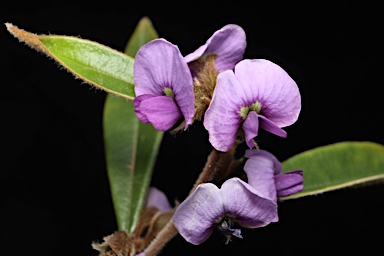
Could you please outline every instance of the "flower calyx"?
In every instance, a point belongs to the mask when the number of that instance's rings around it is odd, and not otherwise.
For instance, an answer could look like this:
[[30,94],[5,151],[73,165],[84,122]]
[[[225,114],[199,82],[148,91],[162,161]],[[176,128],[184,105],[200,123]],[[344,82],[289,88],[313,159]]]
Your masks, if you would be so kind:
[[192,72],[195,74],[193,83],[194,87],[195,103],[195,113],[194,120],[202,120],[203,116],[211,101],[214,89],[215,89],[217,76],[219,72],[216,68],[215,64],[216,54],[208,54],[204,55],[196,60],[189,63],[189,66]]

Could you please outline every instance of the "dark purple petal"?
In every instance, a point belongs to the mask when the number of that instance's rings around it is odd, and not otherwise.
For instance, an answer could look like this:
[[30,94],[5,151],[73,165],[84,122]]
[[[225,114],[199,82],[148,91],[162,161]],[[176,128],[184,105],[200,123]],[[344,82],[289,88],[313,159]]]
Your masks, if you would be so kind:
[[148,97],[140,102],[140,104],[135,110],[139,118],[144,116],[154,127],[156,129],[160,131],[166,131],[170,129],[182,116],[182,115],[174,100],[168,96],[159,96],[155,97]]
[[247,117],[242,126],[243,130],[244,130],[246,143],[249,148],[251,148],[255,147],[254,139],[258,134],[259,122],[257,113],[254,111],[250,111],[247,116]]
[[236,133],[242,121],[242,118],[239,113],[242,105],[241,98],[240,100],[238,90],[242,88],[232,71],[224,71],[217,76],[217,83],[210,105],[207,110],[204,117],[204,126],[207,130],[209,134],[209,140],[214,148],[220,151],[227,151],[231,149],[236,139]]
[[277,195],[274,176],[274,162],[270,158],[263,155],[256,155],[249,158],[246,162],[244,166],[244,171],[246,172],[248,180],[248,184],[249,184],[260,192],[260,196],[271,200],[275,202],[277,201]]
[[270,61],[262,59],[257,59],[253,60],[243,60],[238,63],[235,68],[235,73],[243,88],[247,101],[252,104],[258,101],[261,105],[261,110],[259,114],[264,116],[267,118],[279,127],[283,127],[291,125],[297,120],[301,107],[301,96],[297,84],[281,67]]
[[278,221],[277,206],[276,202],[262,196],[260,194],[258,189],[251,186],[238,178],[231,178],[224,182],[221,187],[220,191],[223,202],[225,213],[235,216],[236,222],[240,225],[247,228],[256,228],[265,226],[272,222]]
[[144,94],[134,98],[133,103],[135,108],[135,112],[137,116],[140,121],[146,124],[150,123],[148,119],[144,113],[141,113],[140,109],[140,105],[142,101],[150,98],[157,97],[152,95],[146,94]]
[[269,169],[272,167],[274,171],[274,180],[276,191],[277,197],[284,197],[299,192],[303,189],[303,183],[304,179],[302,170],[298,170],[289,172],[283,174],[281,162],[272,154],[265,150],[261,150],[254,149],[250,150],[246,150],[245,157],[249,158],[246,163],[244,167],[245,172],[247,173],[248,181],[251,185],[256,184],[252,186],[258,186],[254,181],[258,179],[256,170],[261,169]]
[[166,212],[172,209],[167,197],[163,192],[155,187],[150,187],[148,191],[148,193],[145,205],[147,206],[151,206],[155,207],[161,212]]
[[143,94],[148,94],[157,96],[161,96],[165,95],[164,88],[172,89],[175,101],[186,121],[186,129],[191,122],[194,115],[194,97],[192,77],[188,66],[181,54],[177,46],[172,44],[164,39],[155,39],[140,48],[136,55],[134,65],[134,72],[135,92],[137,97]]
[[188,242],[197,245],[203,243],[210,236],[213,231],[214,225],[217,219],[218,219],[224,215],[224,210],[221,196],[218,188],[213,183],[205,183],[198,186],[196,190],[181,203],[176,210],[173,218],[173,222],[180,235]]
[[280,197],[285,197],[299,192],[303,190],[304,186],[303,185],[304,180],[303,175],[302,177],[303,171],[301,170],[297,170],[295,171],[289,172],[282,174],[276,175],[275,177],[275,181],[277,192],[277,196]]
[[278,126],[267,118],[261,115],[259,115],[260,119],[260,127],[269,132],[281,137],[286,138],[287,135],[286,131],[285,131]]
[[242,59],[245,51],[246,45],[246,35],[244,31],[240,26],[233,24],[228,24],[221,29],[215,32],[207,41],[204,45],[200,47],[194,52],[186,56],[185,57],[185,61],[189,63],[190,62],[197,59],[205,54],[215,54],[218,56],[215,61],[216,68],[220,72],[230,69],[232,70],[236,64]]

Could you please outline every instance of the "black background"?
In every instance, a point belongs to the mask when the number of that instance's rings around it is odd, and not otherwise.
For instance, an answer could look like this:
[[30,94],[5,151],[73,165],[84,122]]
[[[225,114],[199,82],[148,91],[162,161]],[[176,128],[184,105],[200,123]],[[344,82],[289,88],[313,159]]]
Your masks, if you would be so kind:
[[[305,150],[335,142],[368,140],[384,144],[384,129],[382,92],[382,21],[379,7],[363,2],[340,1],[334,4],[317,2],[302,3],[262,2],[202,3],[189,1],[176,6],[158,0],[156,4],[143,1],[132,5],[128,2],[109,1],[102,3],[87,1],[35,1],[15,2],[2,3],[0,10],[1,23],[9,22],[33,33],[72,35],[92,40],[122,51],[140,18],[148,15],[160,36],[178,45],[183,55],[190,53],[205,42],[216,30],[229,23],[235,23],[243,27],[247,34],[247,48],[244,58],[267,58],[282,66],[297,82],[302,95],[302,109],[298,122],[285,129],[289,136],[285,139],[266,133],[259,134],[259,146],[275,154],[281,161]],[[13,252],[5,255],[98,255],[90,246],[92,241],[100,241],[117,229],[107,180],[102,135],[102,116],[105,93],[75,79],[51,60],[19,42],[8,33],[4,25],[0,25],[1,124],[0,217],[1,252]],[[215,234],[204,244],[197,246],[190,245],[177,235],[164,249],[161,255],[257,255],[261,253],[330,253],[338,249],[347,253],[362,250],[369,252],[382,247],[382,231],[384,227],[384,185],[373,185],[368,187],[338,190],[320,195],[282,202],[279,206],[280,221],[261,229],[243,231],[244,240],[236,239],[226,246],[222,237]],[[171,201],[184,198],[196,179],[211,149],[201,124],[197,123],[186,132],[175,136],[165,135],[154,171],[152,184],[163,190]]]

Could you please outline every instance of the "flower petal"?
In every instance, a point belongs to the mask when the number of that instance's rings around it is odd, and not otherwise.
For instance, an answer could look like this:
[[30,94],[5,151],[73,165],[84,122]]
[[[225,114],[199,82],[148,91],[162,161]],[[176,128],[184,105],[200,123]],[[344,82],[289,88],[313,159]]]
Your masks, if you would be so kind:
[[135,108],[135,112],[137,116],[140,121],[146,124],[150,123],[145,113],[142,113],[140,109],[140,105],[142,101],[150,98],[157,97],[152,95],[146,94],[144,94],[134,98],[133,103]]
[[186,129],[190,123],[191,124],[195,109],[194,108],[194,97],[192,76],[188,66],[181,54],[178,47],[163,39],[154,39],[140,48],[136,55],[134,65],[134,72],[135,92],[137,97],[143,94],[149,94],[157,96],[161,96],[165,95],[164,88],[172,89],[175,100],[186,121]]
[[286,138],[287,134],[286,131],[285,131],[278,126],[267,118],[261,115],[259,115],[260,119],[260,127],[267,131],[283,138]]
[[249,148],[251,148],[255,147],[254,138],[255,137],[258,135],[259,123],[258,116],[256,112],[254,111],[250,111],[247,116],[247,117],[242,126],[243,130],[244,130],[246,143]]
[[219,189],[213,183],[205,183],[198,186],[196,190],[181,203],[176,210],[173,219],[174,225],[184,239],[190,243],[197,245],[203,243],[211,235],[216,220],[224,214],[224,209]]
[[207,40],[205,44],[192,53],[185,56],[185,61],[189,63],[190,62],[197,59],[205,54],[215,54],[218,56],[215,61],[216,67],[219,72],[230,69],[232,70],[237,62],[241,60],[245,51],[246,45],[246,35],[244,31],[240,26],[233,24],[229,24],[218,30]]
[[275,202],[277,201],[277,197],[276,190],[274,175],[274,163],[269,157],[265,157],[262,153],[261,155],[255,155],[249,158],[246,162],[244,166],[244,171],[247,173],[248,183],[258,191],[260,192],[260,196],[271,200]]
[[236,222],[240,225],[247,228],[256,228],[265,226],[272,222],[278,221],[277,206],[276,202],[264,197],[260,197],[259,191],[253,187],[238,178],[231,178],[224,182],[221,187],[220,191],[225,209],[225,213],[232,215],[236,217]]
[[299,192],[303,190],[304,186],[303,185],[304,179],[302,175],[303,171],[301,170],[298,170],[294,171],[281,174],[275,176],[275,181],[277,192],[277,196],[280,197],[285,197]]
[[271,153],[265,150],[255,149],[249,149],[245,151],[245,157],[248,158],[255,157],[255,156],[267,158],[267,159],[269,158],[273,163],[273,167],[275,175],[280,174],[282,171],[282,165],[280,161]]
[[137,116],[140,117],[145,116],[148,121],[154,126],[154,128],[160,131],[166,131],[170,129],[182,116],[182,115],[174,100],[168,96],[159,96],[155,97],[149,97],[141,101],[141,102],[135,110],[136,113],[141,113]]
[[301,109],[301,96],[297,84],[288,74],[288,73],[279,66],[272,62],[264,59],[256,59],[252,60],[243,60],[238,63],[235,68],[235,72],[236,76],[241,83],[248,101],[252,103],[259,101],[261,104],[261,111],[259,114],[264,116],[274,123],[279,127],[284,127],[293,124],[298,118],[299,113]]
[[166,212],[172,209],[167,197],[164,193],[164,192],[155,187],[150,187],[148,191],[148,193],[145,205],[147,206],[151,206],[155,207],[161,212]]
[[233,145],[236,139],[236,133],[242,121],[242,118],[239,113],[242,105],[242,101],[237,90],[241,87],[233,72],[228,70],[223,72],[218,75],[217,80],[216,88],[215,88],[211,102],[205,114],[203,123],[209,134],[209,140],[214,148],[220,151],[229,151]]

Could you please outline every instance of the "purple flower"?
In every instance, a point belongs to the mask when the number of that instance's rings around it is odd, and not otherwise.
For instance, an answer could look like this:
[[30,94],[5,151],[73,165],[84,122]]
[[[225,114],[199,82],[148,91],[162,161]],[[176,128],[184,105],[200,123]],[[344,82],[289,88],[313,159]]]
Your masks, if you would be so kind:
[[194,120],[202,120],[205,112],[209,105],[216,85],[216,80],[219,73],[226,70],[232,70],[235,66],[243,57],[246,46],[246,36],[244,31],[240,26],[233,24],[229,24],[218,30],[207,40],[205,44],[192,53],[188,54],[184,59],[187,62],[193,76],[193,87],[195,95],[195,113]]
[[189,54],[184,57],[186,62],[189,63],[198,59],[204,55],[217,55],[215,62],[216,69],[220,72],[225,71],[223,70],[233,69],[236,63],[238,63],[243,57],[244,52],[246,47],[246,36],[244,30],[240,26],[233,24],[229,24],[218,30],[207,40],[205,44],[201,46],[196,50],[192,53]]
[[259,126],[264,129],[274,134],[282,137],[286,137],[286,132],[281,127],[289,126],[297,120],[301,107],[301,99],[298,87],[294,80],[279,66],[270,61],[262,59],[255,60],[244,60],[239,62],[235,67],[235,71],[229,70],[221,72],[217,78],[217,83],[213,95],[212,100],[204,116],[204,125],[209,134],[209,140],[215,149],[222,151],[228,151],[234,144],[240,127],[243,132],[248,148],[254,148],[254,139],[258,134]]
[[[256,228],[265,226],[272,222],[278,221],[277,208],[277,203],[265,197],[259,188],[256,188],[237,178],[231,178],[224,182],[220,189],[215,185],[211,183],[204,183],[198,186],[196,190],[180,204],[175,213],[173,219],[174,224],[182,237],[187,241],[195,245],[203,243],[211,234],[216,227],[228,238],[227,243],[230,239],[232,235],[241,238],[241,230],[233,227],[235,222],[241,226],[247,228]],[[271,184],[267,182],[260,186],[274,186],[273,180]]]
[[148,191],[147,197],[146,200],[145,205],[149,207],[150,206],[156,207],[161,213],[166,212],[172,209],[172,208],[165,194],[160,190],[155,187],[150,187]]
[[137,116],[143,123],[151,123],[156,130],[165,131],[171,129],[180,118],[184,117],[185,123],[185,130],[192,123],[192,119],[195,111],[194,106],[194,97],[192,76],[188,66],[180,52],[177,46],[172,44],[164,39],[155,39],[141,47],[136,55],[134,65],[134,75],[135,91],[136,97],[133,102]]
[[[248,180],[248,184],[260,190],[264,197],[269,198],[275,202],[277,201],[277,197],[285,197],[299,192],[303,190],[303,170],[298,170],[285,173],[282,173],[282,167],[281,163],[274,155],[267,151],[255,149],[247,150],[244,156],[248,158],[244,166],[244,171],[246,172]],[[265,182],[270,183],[274,181],[275,187],[263,185]]]
[[303,189],[303,179],[301,170],[294,171],[283,174],[281,164],[274,155],[264,150],[247,150],[245,156],[249,158],[245,164],[244,169],[247,175],[247,183],[239,178],[232,178],[225,181],[222,185],[220,189],[215,185],[211,183],[204,183],[198,186],[196,190],[180,204],[175,213],[173,219],[174,225],[185,240],[195,245],[200,244],[209,238],[215,227],[218,229],[230,240],[231,236],[242,238],[240,229],[233,228],[235,223],[244,228],[257,228],[265,226],[272,222],[278,222],[277,205],[277,198],[287,196],[299,192]]

